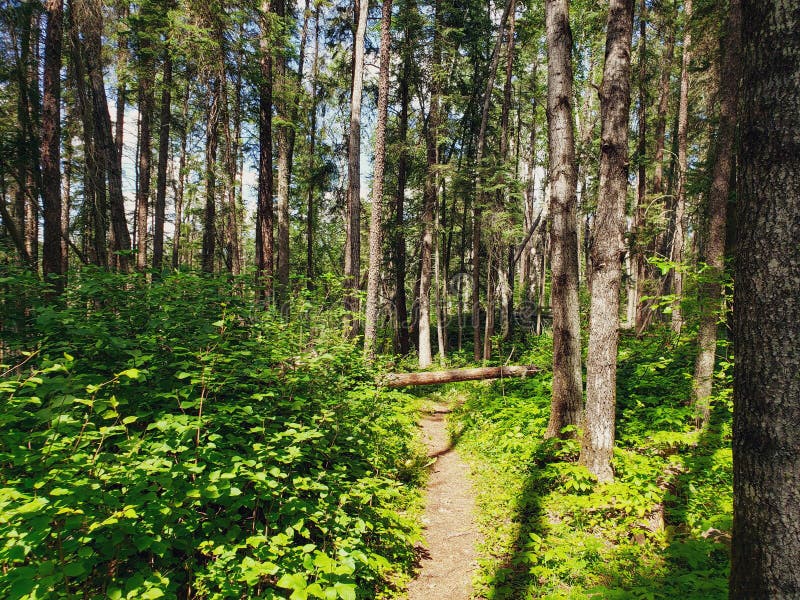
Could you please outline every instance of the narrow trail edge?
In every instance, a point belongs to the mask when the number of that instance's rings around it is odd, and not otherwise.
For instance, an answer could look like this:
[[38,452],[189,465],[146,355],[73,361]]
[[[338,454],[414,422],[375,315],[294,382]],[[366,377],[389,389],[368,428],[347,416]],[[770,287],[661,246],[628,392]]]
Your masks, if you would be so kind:
[[451,410],[446,404],[436,403],[431,412],[424,415],[420,422],[423,442],[428,446],[428,455],[436,462],[432,465],[427,487],[427,495],[423,519],[426,543],[420,562],[420,569],[416,577],[409,585],[408,600],[468,600],[471,596],[473,574],[477,566],[477,544],[480,538],[475,520],[475,498],[471,485],[469,466],[458,456],[452,445],[446,428],[446,416]]

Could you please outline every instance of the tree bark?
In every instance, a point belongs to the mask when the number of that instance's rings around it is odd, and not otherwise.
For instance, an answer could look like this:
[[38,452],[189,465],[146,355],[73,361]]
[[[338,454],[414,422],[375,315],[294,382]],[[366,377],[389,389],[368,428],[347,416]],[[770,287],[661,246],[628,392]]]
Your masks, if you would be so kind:
[[409,80],[411,75],[412,47],[409,29],[405,28],[403,46],[403,61],[402,74],[399,82],[400,94],[400,112],[398,121],[398,135],[400,147],[397,168],[397,188],[395,197],[393,237],[393,257],[395,280],[394,306],[397,325],[397,350],[402,357],[410,352],[410,339],[407,306],[406,283],[406,246],[404,210],[408,165],[408,148],[409,88]]
[[154,102],[154,94],[152,80],[154,76],[150,44],[145,42],[149,32],[145,31],[140,37],[140,51],[143,55],[140,59],[138,82],[138,97],[140,125],[138,143],[138,185],[136,199],[136,223],[137,245],[136,266],[137,270],[143,271],[147,265],[148,214],[150,202],[151,172],[152,157],[151,140],[151,130]]
[[796,428],[800,418],[800,306],[800,246],[796,235],[800,228],[800,54],[800,8],[795,2],[748,0],[743,1],[743,121],[741,129],[742,145],[738,204],[738,246],[736,255],[734,305],[735,356],[733,452],[734,502],[730,598],[800,598],[800,456],[800,439]]
[[679,334],[683,326],[682,298],[683,294],[683,266],[686,224],[686,191],[688,164],[688,100],[689,78],[688,72],[691,60],[691,36],[692,0],[686,0],[684,7],[684,24],[683,53],[680,88],[677,143],[678,147],[678,187],[675,202],[675,211],[674,215],[675,227],[672,244],[672,254],[671,259],[676,265],[673,271],[673,291],[676,298],[672,305],[671,322],[672,331]]
[[741,0],[730,0],[726,32],[720,48],[720,106],[719,123],[716,136],[717,146],[708,199],[708,223],[706,253],[706,262],[709,267],[706,283],[702,285],[700,297],[700,324],[697,338],[698,346],[694,376],[694,399],[699,425],[705,428],[710,416],[710,402],[717,341],[717,325],[719,320],[723,278],[725,269],[725,252],[727,213],[731,175],[734,157],[734,149],[739,92],[741,31]]
[[65,249],[62,243],[62,212],[60,148],[61,138],[61,84],[60,77],[62,58],[63,24],[63,0],[48,0],[45,6],[47,13],[44,66],[42,114],[41,165],[43,183],[42,192],[44,219],[44,232],[42,262],[43,277],[51,281],[56,294],[63,292],[66,274],[64,253]]
[[432,270],[434,226],[434,216],[437,200],[437,185],[436,181],[439,109],[441,84],[441,51],[438,25],[441,18],[437,1],[434,9],[433,48],[430,69],[430,106],[425,129],[426,165],[421,219],[423,231],[421,243],[420,259],[421,265],[420,276],[418,342],[418,360],[420,368],[427,368],[432,362],[430,318]]
[[[162,92],[160,102],[159,144],[158,153],[156,197],[154,208],[153,259],[153,269],[157,274],[163,269],[164,249],[164,230],[166,206],[167,170],[169,155],[169,141],[171,120],[172,59],[168,48],[164,53]],[[180,225],[178,221],[176,228]]]
[[[354,0],[354,4],[357,20],[354,32],[353,71],[351,95],[348,154],[348,176],[345,254],[344,264],[345,310],[354,313],[358,312],[359,304],[356,292],[360,282],[360,234],[361,208],[360,189],[361,111],[364,68],[365,36],[368,13],[368,0]],[[354,334],[357,329],[356,319],[352,315],[348,320],[349,334]]]
[[270,301],[272,294],[273,260],[273,221],[272,192],[273,188],[272,171],[272,65],[269,22],[270,0],[263,0],[261,7],[260,70],[259,95],[259,164],[255,243],[256,265],[256,282],[259,299],[265,303]]
[[637,147],[636,151],[637,181],[636,201],[631,218],[629,230],[630,236],[629,246],[626,258],[627,276],[627,301],[625,329],[633,329],[636,324],[637,309],[639,304],[639,279],[645,277],[645,259],[644,248],[641,243],[641,235],[645,227],[646,196],[647,188],[646,182],[647,126],[648,81],[647,72],[647,9],[646,0],[640,0],[639,7],[638,97],[637,118]]
[[551,413],[546,434],[548,438],[559,436],[564,427],[579,424],[582,402],[581,352],[578,288],[577,180],[572,112],[573,97],[572,46],[572,35],[569,23],[569,0],[545,0],[548,59],[547,109],[550,168],[551,262],[552,280],[551,301],[553,312],[553,348],[554,356]]
[[[289,283],[289,202],[291,158],[294,144],[294,129],[289,112],[290,98],[292,91],[287,71],[286,44],[282,34],[276,37],[278,41],[274,56],[275,102],[277,123],[273,127],[275,134],[277,149],[277,190],[276,201],[277,217],[276,272],[276,293],[278,305],[282,306],[285,301]],[[287,0],[273,0],[275,14],[282,23],[286,23],[287,11]]]
[[188,118],[189,119],[190,72],[187,70],[187,77],[183,100],[181,125],[180,132],[180,143],[181,141],[179,161],[177,189],[175,195],[175,215],[173,241],[172,256],[172,269],[178,269],[180,261],[180,254],[182,235],[182,222],[184,195],[186,176],[187,141],[189,128]]
[[369,236],[369,265],[364,334],[364,350],[369,359],[374,359],[376,352],[378,307],[378,300],[382,259],[382,219],[384,180],[386,151],[386,129],[388,116],[389,76],[391,52],[391,24],[392,0],[383,0],[380,36],[379,73],[377,117],[372,203]]
[[216,243],[217,239],[216,224],[216,175],[221,84],[217,76],[212,76],[208,82],[210,95],[207,108],[206,123],[205,164],[205,203],[203,219],[204,224],[203,231],[201,261],[201,270],[206,273],[213,273],[216,254]]
[[532,366],[517,366],[483,367],[414,373],[396,373],[388,374],[378,382],[386,387],[393,388],[407,387],[418,385],[431,385],[480,380],[495,379],[507,377],[523,377],[541,372],[540,367]]
[[623,236],[628,170],[628,119],[630,107],[630,71],[634,0],[611,0],[608,20],[604,71],[600,94],[601,128],[601,148],[598,201],[591,247],[591,293],[586,385],[586,404],[580,460],[602,483],[613,480],[611,461],[613,455],[616,395],[616,369],[619,328],[620,288],[622,261],[625,251]]
[[314,270],[314,242],[315,212],[314,194],[316,189],[316,168],[315,151],[317,132],[317,118],[318,102],[317,98],[319,63],[319,33],[320,9],[317,3],[314,14],[314,29],[315,33],[314,54],[312,66],[310,126],[310,136],[308,152],[308,174],[310,178],[308,185],[306,221],[306,282],[309,289],[313,288]]
[[[81,0],[83,17],[82,28],[85,40],[79,47],[83,49],[91,92],[92,118],[95,135],[95,148],[98,153],[104,175],[107,179],[112,234],[112,249],[117,255],[111,260],[120,270],[127,271],[129,263],[128,253],[131,249],[131,239],[127,224],[122,187],[121,163],[113,135],[102,69],[102,2],[98,0]],[[105,188],[103,182],[99,182],[101,187]]]

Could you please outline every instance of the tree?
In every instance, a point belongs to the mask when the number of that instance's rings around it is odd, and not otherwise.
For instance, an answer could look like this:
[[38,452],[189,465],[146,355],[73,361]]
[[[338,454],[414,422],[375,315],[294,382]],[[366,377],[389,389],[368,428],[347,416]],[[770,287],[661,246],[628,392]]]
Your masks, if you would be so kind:
[[[162,269],[164,256],[164,227],[166,207],[167,173],[169,154],[169,147],[171,119],[172,60],[169,48],[164,50],[162,90],[160,102],[159,136],[156,191],[156,198],[154,208],[153,259],[153,268],[157,273]],[[180,224],[178,212],[176,209],[175,235],[177,235]]]
[[376,350],[378,303],[382,250],[382,218],[384,179],[386,152],[386,129],[388,114],[390,54],[392,0],[383,0],[382,9],[379,65],[379,73],[377,118],[372,203],[369,236],[369,266],[364,335],[364,349],[368,357],[373,358]]
[[686,222],[686,193],[688,162],[688,110],[689,68],[691,60],[691,34],[692,0],[686,0],[684,7],[684,26],[683,53],[680,86],[677,141],[678,153],[678,187],[674,205],[674,229],[671,259],[675,266],[672,273],[674,293],[676,298],[672,305],[671,322],[672,330],[676,333],[680,333],[683,325],[683,316],[681,304],[683,293],[683,266]]
[[741,160],[738,202],[738,242],[736,254],[734,304],[735,355],[733,452],[734,504],[730,598],[792,598],[800,596],[800,447],[795,425],[800,421],[800,303],[797,296],[800,279],[800,246],[796,241],[800,223],[800,156],[797,133],[800,129],[800,7],[794,2],[745,0],[742,4],[743,76],[741,141]]
[[53,282],[56,293],[61,293],[64,288],[64,278],[66,274],[64,250],[62,246],[62,200],[60,184],[61,164],[60,156],[61,130],[60,106],[61,100],[61,75],[63,28],[63,0],[47,0],[46,9],[48,18],[46,28],[42,112],[41,170],[43,183],[42,194],[44,213],[44,232],[42,262],[43,277],[55,276]]
[[[399,154],[397,161],[397,185],[394,204],[394,218],[392,236],[392,257],[395,278],[394,305],[397,326],[396,341],[396,351],[404,356],[410,352],[410,337],[407,308],[406,286],[406,246],[404,210],[409,157],[408,146],[408,129],[410,94],[409,87],[413,57],[411,31],[408,25],[408,14],[404,18],[405,25],[401,49],[402,57],[402,64],[399,82],[400,109],[398,122]],[[403,13],[411,13],[415,7],[415,0],[409,0],[403,4]]]
[[[345,309],[354,312],[358,310],[358,298],[355,292],[359,289],[360,277],[360,226],[361,204],[360,193],[361,113],[364,67],[365,37],[368,13],[368,0],[354,0],[354,4],[357,20],[354,32],[354,46],[352,58],[352,75],[348,154],[348,180],[345,230],[346,230],[344,268],[346,294],[345,299]],[[355,332],[355,325],[351,320],[350,324],[351,332]]]
[[551,413],[546,435],[550,437],[558,437],[565,426],[579,424],[582,401],[581,352],[578,289],[577,184],[572,109],[573,102],[572,35],[569,23],[569,0],[545,0],[548,62],[547,113],[550,162],[549,172],[550,182],[551,250],[553,329],[553,375]]
[[441,43],[439,31],[437,27],[437,17],[441,19],[438,1],[434,6],[434,35],[430,69],[430,105],[425,127],[426,164],[421,221],[423,230],[420,254],[420,276],[419,299],[418,356],[420,368],[428,368],[432,362],[430,330],[430,315],[433,254],[434,218],[438,194],[437,185],[437,163],[438,129],[440,94]]
[[741,0],[730,0],[726,32],[720,47],[720,112],[716,138],[717,146],[711,177],[711,187],[708,194],[708,222],[706,236],[706,262],[710,271],[704,274],[707,279],[701,290],[700,305],[700,325],[697,337],[698,345],[694,376],[694,403],[698,410],[698,421],[701,426],[707,425],[710,415],[710,401],[717,343],[717,330],[724,272],[727,213],[731,175],[734,158],[734,150],[739,92],[741,28]]
[[278,303],[283,304],[289,283],[289,195],[291,179],[291,166],[294,143],[294,127],[288,110],[292,102],[290,97],[293,92],[287,66],[287,54],[284,31],[291,6],[287,0],[273,0],[273,7],[276,17],[277,32],[273,32],[273,43],[277,42],[277,51],[274,55],[275,101],[277,122],[274,126],[277,149],[277,245],[276,276]]
[[602,482],[614,480],[611,462],[613,454],[616,398],[616,371],[619,325],[619,297],[622,261],[625,251],[623,233],[628,171],[628,122],[630,107],[630,61],[634,0],[611,0],[608,18],[605,62],[600,97],[601,123],[601,148],[598,204],[591,244],[591,291],[586,386],[586,405],[580,461]]
[[270,0],[263,0],[261,5],[260,60],[260,78],[258,83],[259,113],[258,119],[259,143],[258,194],[256,216],[255,246],[256,278],[258,290],[262,301],[269,301],[272,294],[273,256],[273,219],[272,196],[273,186],[272,157],[272,62],[270,41]]

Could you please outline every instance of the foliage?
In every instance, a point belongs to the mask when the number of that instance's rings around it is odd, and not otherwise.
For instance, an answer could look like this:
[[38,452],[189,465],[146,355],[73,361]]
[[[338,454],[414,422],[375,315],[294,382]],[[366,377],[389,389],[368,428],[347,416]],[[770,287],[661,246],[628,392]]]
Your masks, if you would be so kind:
[[[0,596],[7,598],[107,597],[112,598],[371,598],[390,593],[410,567],[418,528],[415,522],[419,477],[412,398],[403,394],[378,392],[355,344],[340,335],[341,315],[308,293],[295,299],[292,322],[271,311],[254,310],[245,282],[178,273],[150,285],[141,277],[87,271],[74,275],[63,306],[33,305],[24,327],[27,335],[5,340],[19,359],[3,367],[0,382],[0,566]],[[39,340],[22,351],[21,340]]]
[[[711,429],[700,433],[693,429],[694,416],[687,404],[691,392],[692,347],[686,344],[670,345],[658,336],[643,340],[623,339],[620,350],[618,392],[617,447],[614,460],[615,482],[600,486],[583,466],[578,465],[579,440],[543,441],[549,410],[550,392],[547,374],[521,381],[474,385],[459,393],[464,401],[451,427],[460,447],[472,464],[485,537],[477,591],[489,598],[726,598],[732,506],[730,370],[728,362],[721,363]],[[525,361],[547,366],[549,357],[535,346]]]

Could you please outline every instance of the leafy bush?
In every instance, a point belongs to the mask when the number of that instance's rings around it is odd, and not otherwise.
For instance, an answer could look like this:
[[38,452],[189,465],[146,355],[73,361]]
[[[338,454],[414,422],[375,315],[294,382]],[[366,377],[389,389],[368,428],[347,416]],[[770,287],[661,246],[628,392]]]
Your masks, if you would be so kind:
[[86,271],[73,279],[63,306],[36,304],[24,315],[25,323],[5,339],[7,356],[0,381],[0,598],[108,597],[113,598],[371,598],[390,593],[409,571],[418,534],[415,517],[419,469],[409,469],[416,454],[412,398],[400,393],[379,393],[356,345],[340,335],[341,313],[325,307],[325,297],[296,297],[291,321],[274,312],[255,310],[252,292],[243,281],[211,279],[180,272],[152,285],[138,277]]

